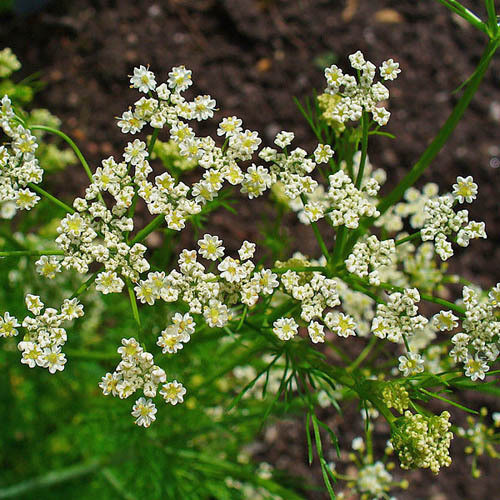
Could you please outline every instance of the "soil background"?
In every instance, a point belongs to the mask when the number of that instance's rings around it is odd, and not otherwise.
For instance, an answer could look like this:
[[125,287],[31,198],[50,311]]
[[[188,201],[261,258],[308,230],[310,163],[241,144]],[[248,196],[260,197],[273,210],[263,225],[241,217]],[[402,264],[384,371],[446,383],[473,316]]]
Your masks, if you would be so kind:
[[[183,64],[193,70],[194,92],[212,94],[221,110],[217,117],[236,115],[243,119],[246,128],[259,131],[269,145],[278,130],[295,131],[295,145],[310,149],[314,144],[313,135],[291,99],[295,96],[301,99],[325,88],[322,67],[335,63],[347,70],[349,54],[359,49],[376,64],[390,57],[400,62],[402,73],[390,86],[391,96],[389,106],[392,116],[386,130],[397,136],[396,140],[379,138],[370,144],[369,154],[371,163],[388,171],[387,189],[395,185],[418,158],[450,112],[460,95],[452,92],[471,75],[486,43],[485,36],[432,0],[353,0],[339,1],[317,0],[74,0],[70,2],[47,2],[38,10],[0,16],[0,48],[9,45],[23,64],[22,77],[40,71],[45,87],[36,97],[36,107],[46,107],[63,121],[62,129],[74,138],[94,168],[110,154],[119,157],[128,138],[123,136],[114,121],[139,95],[128,87],[128,77],[134,66],[150,64],[159,81],[165,81],[171,66]],[[436,181],[446,191],[459,175],[472,175],[479,186],[479,198],[470,208],[471,218],[485,221],[489,240],[473,241],[466,251],[458,250],[449,267],[486,287],[499,282],[500,238],[499,188],[500,160],[500,59],[496,57],[464,118],[420,182]],[[398,493],[398,498],[439,500],[495,498],[494,490],[500,486],[500,468],[493,462],[482,460],[483,476],[479,481],[470,479],[470,461],[458,459],[437,477],[420,471],[413,473],[410,491]],[[280,468],[307,477],[312,483],[321,484],[319,467],[308,468],[303,422],[291,419],[264,433],[256,454]],[[227,242],[258,239],[255,205],[243,205],[237,218],[217,213],[210,228]],[[85,173],[76,170],[51,177],[52,187],[63,197],[82,193],[87,183]],[[290,217],[283,228],[297,248],[310,249],[311,235]],[[363,430],[343,425],[326,411],[325,418],[337,427],[344,448]],[[461,2],[483,17],[482,1]],[[498,401],[470,401],[477,407],[486,402],[492,411],[500,411]],[[464,444],[457,438],[453,444],[455,456],[461,457]],[[272,209],[260,201],[261,216],[272,218]],[[384,429],[379,429],[377,446],[382,449],[385,443]],[[310,498],[323,498],[317,493]]]

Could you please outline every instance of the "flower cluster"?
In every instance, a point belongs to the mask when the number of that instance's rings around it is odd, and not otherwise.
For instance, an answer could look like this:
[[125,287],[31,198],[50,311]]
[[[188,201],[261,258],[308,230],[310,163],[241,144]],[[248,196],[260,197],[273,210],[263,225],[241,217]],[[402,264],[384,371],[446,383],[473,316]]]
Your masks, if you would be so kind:
[[[389,99],[389,90],[380,82],[373,83],[376,73],[376,65],[366,60],[361,52],[357,52],[349,56],[351,67],[357,71],[358,78],[344,73],[339,67],[333,65],[325,70],[325,76],[327,83],[326,93],[336,97],[336,102],[328,111],[327,118],[342,124],[350,120],[355,121],[360,119],[364,111],[372,114],[373,120],[381,126],[387,124],[390,114],[384,107],[377,105]],[[382,80],[394,80],[400,72],[399,64],[390,59],[383,62],[379,69]]]
[[[497,284],[489,293],[488,300],[484,301],[477,291],[467,286],[463,287],[463,303],[465,307],[465,317],[462,322],[462,331],[454,335],[451,340],[454,346],[449,354],[456,363],[463,363],[465,368],[465,375],[471,378],[471,380],[484,379],[486,373],[489,369],[488,362],[494,362],[498,357],[500,350],[499,338],[500,334],[500,322],[497,318],[496,312],[500,307],[500,284]],[[446,312],[441,312],[439,322],[445,326],[447,330],[451,330],[458,326],[457,318],[452,315],[444,316]]]
[[445,261],[453,255],[452,243],[446,237],[456,232],[456,243],[463,247],[468,246],[471,239],[486,238],[485,226],[484,222],[468,221],[468,210],[453,211],[455,203],[471,202],[476,198],[477,186],[470,176],[466,178],[458,177],[457,183],[453,185],[454,190],[452,195],[448,194],[434,199],[429,199],[424,206],[425,219],[421,232],[422,241],[434,240],[436,253]]
[[[166,375],[163,369],[154,364],[153,355],[142,348],[134,338],[122,339],[122,346],[117,349],[122,358],[113,373],[106,373],[99,385],[105,395],[111,394],[122,399],[128,398],[138,390],[142,390],[144,396],[139,398],[135,403],[132,410],[132,415],[136,418],[135,423],[140,426],[148,427],[155,419],[157,410],[153,401],[146,398],[154,398],[159,393],[167,403],[176,404],[183,401],[183,397],[186,391],[181,384],[176,381],[166,383]],[[158,390],[159,384],[163,384],[159,392]]]
[[393,240],[391,239],[380,241],[374,234],[362,240],[358,241],[353,248],[351,253],[345,262],[348,271],[362,278],[367,276],[371,285],[380,285],[380,280],[379,269],[383,266],[391,265],[394,261],[396,257],[396,248]]
[[[60,222],[56,243],[65,254],[61,262],[63,267],[76,269],[80,273],[86,273],[91,263],[96,262],[102,264],[105,270],[101,271],[97,279],[97,289],[103,293],[121,292],[124,283],[119,274],[136,282],[140,273],[149,270],[149,264],[144,257],[146,247],[138,242],[132,245],[127,242],[127,236],[134,226],[133,220],[126,215],[134,195],[134,189],[130,185],[131,179],[127,172],[128,168],[126,162],[116,163],[112,157],[102,162],[102,166],[97,169],[94,175],[94,183],[87,188],[85,198],[76,198],[73,204],[76,211],[67,215]],[[117,202],[110,211],[100,195],[105,191],[109,192]]]
[[[465,449],[465,453],[474,455],[477,457],[484,455],[485,453],[489,456],[495,458],[500,458],[500,453],[495,447],[495,429],[484,421],[488,413],[487,409],[483,407],[478,418],[467,416],[467,428],[462,427],[458,427],[457,432],[457,436],[464,438],[469,442]],[[472,473],[474,477],[478,477],[481,471],[477,468],[476,459],[472,464]],[[497,421],[500,414],[494,412],[493,417],[497,416]]]
[[[142,302],[152,304],[159,299],[169,302],[180,300],[188,304],[190,314],[203,314],[205,320],[210,327],[224,327],[231,318],[229,306],[233,306],[240,301],[249,307],[255,305],[261,295],[270,295],[279,284],[277,276],[268,269],[263,269],[257,272],[251,259],[255,250],[255,245],[247,241],[243,243],[239,251],[239,259],[224,255],[224,250],[221,239],[207,234],[198,242],[199,250],[183,250],[178,258],[179,271],[174,269],[168,274],[161,272],[149,273],[146,280],[140,280],[135,288],[136,297]],[[198,256],[219,263],[217,267],[218,273],[208,272],[205,266],[198,260]]]
[[394,408],[401,414],[409,407],[410,403],[409,394],[404,385],[399,384],[395,383],[386,383],[382,391],[382,398],[384,402],[388,408]]
[[392,485],[392,476],[381,461],[377,461],[377,462],[363,466],[359,471],[356,483],[356,486],[359,491],[363,493],[369,493],[374,498],[384,497],[384,493],[389,491]]
[[0,146],[0,203],[15,202],[16,208],[27,210],[32,209],[41,198],[27,186],[31,183],[36,185],[42,181],[43,172],[34,153],[38,146],[36,138],[31,132],[20,123],[15,114],[10,99],[5,95],[0,101],[0,127],[10,139],[10,148],[4,145]]
[[163,214],[169,228],[178,231],[184,228],[186,220],[191,216],[200,212],[206,203],[213,200],[221,189],[225,181],[233,185],[241,184],[241,190],[251,198],[261,195],[270,186],[271,180],[268,170],[261,166],[251,165],[244,174],[237,161],[250,160],[262,142],[256,132],[242,129],[242,121],[236,117],[224,118],[219,125],[217,133],[226,139],[225,147],[219,147],[211,137],[197,137],[185,120],[205,120],[213,116],[216,105],[216,101],[207,95],[199,95],[192,101],[186,101],[182,94],[192,83],[191,71],[182,66],[173,68],[166,83],[157,85],[155,75],[144,67],[135,68],[131,81],[132,86],[153,97],[143,97],[135,103],[133,110],[126,111],[117,123],[124,133],[137,133],[148,123],[154,128],[160,129],[168,125],[171,138],[177,145],[182,156],[200,165],[205,171],[201,179],[190,187],[182,182],[177,182],[171,174],[166,172],[156,177],[153,183],[147,179],[152,170],[147,159],[146,147],[139,147],[134,150],[128,160],[135,166],[135,182],[139,185],[137,193],[146,203],[151,214]]
[[424,316],[418,314],[418,308],[416,304],[420,301],[420,295],[417,289],[406,289],[402,292],[395,292],[389,295],[387,303],[378,304],[375,317],[372,323],[372,330],[373,334],[380,338],[386,338],[393,342],[399,343],[403,342],[403,338],[408,338],[415,334],[415,332],[424,328],[428,321]]
[[343,170],[339,170],[334,174],[329,177],[329,188],[321,199],[310,201],[303,208],[305,216],[309,222],[314,222],[323,218],[326,214],[334,227],[344,225],[350,229],[356,229],[359,225],[359,221],[361,217],[377,217],[379,214],[372,199],[378,191],[380,186],[374,178],[367,178],[360,190],[355,186],[350,176],[346,174]]
[[7,47],[0,51],[0,78],[5,78],[10,76],[14,72],[21,68],[21,65],[15,54],[13,53],[11,49]]
[[329,145],[319,144],[314,152],[314,160],[308,157],[307,152],[301,148],[296,148],[288,153],[286,149],[291,143],[295,135],[290,132],[281,132],[276,135],[275,144],[282,148],[283,152],[279,153],[276,149],[268,147],[262,149],[259,154],[260,158],[267,162],[272,162],[269,171],[270,175],[269,180],[272,185],[279,183],[283,186],[284,194],[291,200],[295,200],[301,195],[311,195],[318,187],[318,183],[309,174],[313,172],[318,164],[323,163],[327,163],[333,154],[333,150]]
[[445,410],[441,415],[428,417],[421,414],[416,414],[406,411],[404,416],[397,420],[398,429],[392,434],[392,443],[399,456],[402,468],[407,469],[416,467],[421,468],[430,468],[432,472],[438,473],[441,467],[451,465],[451,460],[449,453],[449,448],[453,435],[450,431],[451,423],[449,422],[450,414]]
[[[295,300],[300,302],[301,310],[300,316],[308,325],[308,333],[313,343],[324,342],[325,338],[324,325],[316,321],[320,318],[333,332],[338,326],[338,317],[329,312],[324,314],[326,308],[334,308],[340,304],[336,281],[325,277],[321,272],[299,273],[289,269],[279,277],[284,291]],[[283,340],[288,340],[298,333],[298,326],[293,318],[279,318],[273,325],[274,333]],[[296,265],[309,267],[310,263],[299,255],[285,263],[277,262],[278,267],[292,267]],[[346,331],[341,329],[337,331]]]
[[[18,348],[22,353],[21,362],[32,368],[36,366],[47,368],[52,374],[58,371],[62,371],[66,362],[66,358],[62,348],[67,339],[66,329],[61,326],[63,322],[70,321],[83,316],[83,306],[76,298],[64,300],[59,311],[53,308],[46,308],[39,296],[27,294],[25,300],[27,308],[34,316],[26,316],[22,322],[22,326],[26,331],[22,341],[18,342]],[[7,337],[15,336],[19,333],[17,329],[21,325],[16,318],[6,312],[0,319],[0,336]]]

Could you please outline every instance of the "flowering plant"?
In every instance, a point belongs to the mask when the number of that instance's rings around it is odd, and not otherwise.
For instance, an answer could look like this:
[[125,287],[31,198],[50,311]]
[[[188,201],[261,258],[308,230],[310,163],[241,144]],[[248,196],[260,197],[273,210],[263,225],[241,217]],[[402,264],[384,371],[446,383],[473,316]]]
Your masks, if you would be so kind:
[[[103,394],[133,400],[129,408],[136,425],[149,429],[166,408],[188,402],[192,388],[179,375],[170,377],[171,360],[212,335],[234,355],[221,372],[237,374],[259,353],[261,363],[230,405],[227,401],[218,404],[232,407],[253,391],[273,391],[271,406],[295,400],[305,415],[310,462],[315,448],[328,493],[334,498],[332,483],[342,479],[361,494],[382,499],[393,486],[407,486],[392,480],[386,460],[374,460],[373,429],[377,417],[387,422],[391,435],[386,454],[396,453],[402,468],[428,468],[435,473],[452,462],[448,449],[454,434],[449,410],[436,415],[427,403],[434,399],[446,402],[449,408],[475,413],[444,393],[465,388],[480,390],[481,381],[494,374],[500,346],[500,284],[486,291],[448,272],[444,262],[453,256],[455,245],[466,247],[472,239],[487,237],[484,223],[470,220],[464,205],[474,201],[479,191],[471,176],[461,177],[441,195],[437,184],[413,187],[452,132],[472,98],[500,42],[493,3],[487,1],[488,22],[481,21],[459,4],[448,0],[441,2],[490,36],[487,47],[452,114],[407,176],[383,198],[378,194],[388,175],[371,164],[368,157],[369,137],[390,135],[380,130],[389,120],[387,83],[395,80],[402,69],[392,58],[376,67],[359,51],[349,56],[352,75],[333,65],[325,70],[326,88],[310,107],[299,105],[319,141],[312,153],[293,146],[294,132],[279,131],[272,146],[263,147],[258,132],[244,129],[242,120],[232,115],[219,121],[215,138],[196,134],[194,123],[215,117],[216,101],[207,94],[188,99],[185,93],[192,84],[192,72],[183,66],[172,68],[163,84],[147,66],[135,68],[129,84],[143,95],[116,121],[123,133],[141,137],[128,141],[121,158],[109,157],[93,170],[70,138],[52,127],[27,121],[7,95],[1,99],[0,126],[9,140],[0,149],[0,204],[15,204],[17,210],[33,210],[44,197],[65,213],[58,221],[55,240],[37,248],[12,249],[6,237],[0,255],[3,260],[34,256],[36,271],[47,280],[80,278],[80,285],[56,303],[52,294],[26,292],[24,314],[1,311],[0,336],[17,343],[23,365],[47,369],[52,374],[65,369],[67,332],[83,323],[87,294],[113,295],[128,302],[136,329],[123,335],[117,349],[120,361],[100,379]],[[274,262],[255,258],[261,253],[254,242],[242,241],[237,252],[228,252],[219,236],[205,233],[179,252],[174,263],[162,261],[162,253],[171,252],[175,239],[190,225],[199,231],[212,211],[228,207],[227,192],[237,190],[251,201],[270,191],[278,203],[285,204],[311,232],[318,244],[315,256],[296,253]],[[68,142],[88,175],[90,185],[70,205],[40,187],[44,172],[36,153],[39,143],[34,131],[54,133]],[[323,430],[337,444],[335,432],[318,415],[318,407],[331,404],[336,408],[355,397],[359,402],[365,424],[365,438],[352,442],[359,473],[354,477],[341,473],[325,458]],[[147,245],[154,232],[161,233],[164,244],[159,252]],[[481,428],[482,448],[494,451],[492,434]],[[352,355],[348,337],[361,337],[365,348]],[[462,285],[461,295],[448,301],[447,286]],[[163,323],[152,325],[147,317],[160,316]],[[390,361],[384,364],[379,352],[387,353]],[[485,383],[498,395],[494,380]],[[139,226],[146,213],[151,221]]]

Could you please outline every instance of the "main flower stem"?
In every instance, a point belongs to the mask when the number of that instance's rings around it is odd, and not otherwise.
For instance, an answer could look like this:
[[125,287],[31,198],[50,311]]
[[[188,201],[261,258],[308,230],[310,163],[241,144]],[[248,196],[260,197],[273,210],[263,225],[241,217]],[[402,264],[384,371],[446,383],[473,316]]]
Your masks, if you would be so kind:
[[71,207],[57,198],[52,195],[37,185],[31,182],[27,184],[29,188],[45,197],[50,201],[63,209],[67,212],[72,214],[76,211]]
[[82,165],[87,175],[91,182],[93,182],[92,174],[89,166],[86,160],[74,141],[68,136],[60,130],[50,127],[42,125],[33,125],[29,127],[32,130],[41,130],[58,136],[64,140],[72,148],[78,159]]
[[[41,130],[58,136],[64,140],[72,149],[76,155],[78,159],[82,165],[91,183],[93,183],[93,176],[87,161],[78,147],[74,141],[67,135],[61,131],[57,129],[50,127],[42,125],[34,125],[29,127],[32,130]],[[104,200],[100,191],[99,190],[98,195],[99,201],[104,204]]]

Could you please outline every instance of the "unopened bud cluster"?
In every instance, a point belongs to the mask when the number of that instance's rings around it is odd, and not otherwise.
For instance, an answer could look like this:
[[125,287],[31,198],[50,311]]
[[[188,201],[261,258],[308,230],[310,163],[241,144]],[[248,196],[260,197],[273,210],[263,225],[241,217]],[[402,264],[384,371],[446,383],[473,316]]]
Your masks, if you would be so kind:
[[440,468],[451,464],[451,458],[448,452],[453,435],[450,429],[451,425],[449,421],[450,415],[446,410],[441,415],[428,417],[421,414],[416,414],[406,411],[404,416],[397,420],[398,430],[393,432],[392,441],[394,448],[398,454],[403,468],[407,469],[414,468],[430,468],[434,473],[438,473]]

